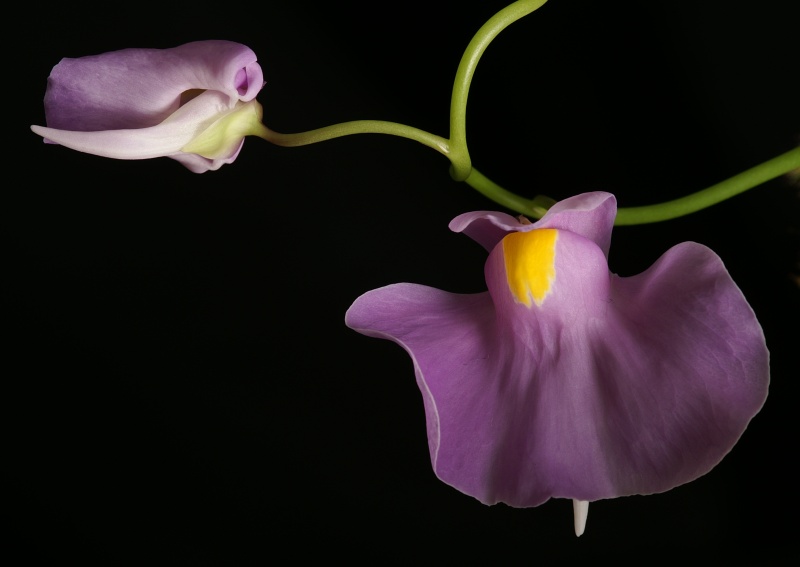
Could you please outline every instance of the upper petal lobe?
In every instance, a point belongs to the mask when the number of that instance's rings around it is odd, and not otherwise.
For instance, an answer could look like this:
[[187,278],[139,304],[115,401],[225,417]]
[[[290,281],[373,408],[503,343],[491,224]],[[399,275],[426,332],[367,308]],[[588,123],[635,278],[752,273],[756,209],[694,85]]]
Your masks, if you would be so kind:
[[263,88],[263,73],[252,50],[244,45],[223,40],[193,42],[169,49],[147,49],[133,48],[78,58],[63,58],[53,69],[49,77],[45,99],[45,114],[48,127],[65,130],[90,131],[125,129],[149,127],[161,123],[180,106],[182,93],[196,89],[220,91],[229,97],[231,103],[236,100],[249,101]]

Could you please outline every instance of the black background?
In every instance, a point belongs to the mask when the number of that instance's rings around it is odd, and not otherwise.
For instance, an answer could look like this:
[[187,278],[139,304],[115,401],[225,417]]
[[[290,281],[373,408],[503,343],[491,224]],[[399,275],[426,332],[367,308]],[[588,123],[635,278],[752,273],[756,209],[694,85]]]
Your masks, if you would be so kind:
[[[221,565],[349,559],[378,564],[430,562],[546,565],[596,557],[643,565],[696,557],[778,566],[795,554],[798,343],[798,189],[781,178],[707,210],[675,221],[614,230],[610,269],[624,276],[640,272],[672,245],[689,239],[708,245],[720,255],[762,322],[772,357],[771,395],[734,450],[708,475],[666,493],[592,503],[585,535],[574,537],[570,502],[557,499],[535,509],[488,507],[438,481],[430,467],[422,406],[410,359],[398,345],[359,335],[343,326],[344,312],[359,293],[406,280],[458,292],[482,292],[484,250],[446,227],[455,215],[476,209],[501,209],[467,186],[450,179],[447,159],[414,141],[367,134],[289,150],[249,137],[237,161],[215,172],[195,175],[173,160],[115,161],[43,144],[28,125],[45,123],[42,102],[47,76],[58,60],[129,47],[169,47],[200,39],[230,39],[256,51],[268,82],[259,97],[268,127],[292,133],[354,119],[389,119],[447,136],[450,91],[457,63],[472,36],[506,1],[372,3],[350,1],[214,5],[107,5],[89,10],[65,3],[56,8],[23,7],[23,45],[12,54],[11,113],[3,197],[5,351],[8,454],[11,537],[28,559],[83,563]],[[793,0],[606,3],[587,0],[554,0],[501,33],[480,61],[470,94],[467,121],[470,154],[477,169],[517,193],[562,198],[592,189],[614,192],[621,206],[651,204],[703,188],[797,146],[799,134],[797,28],[800,4]]]

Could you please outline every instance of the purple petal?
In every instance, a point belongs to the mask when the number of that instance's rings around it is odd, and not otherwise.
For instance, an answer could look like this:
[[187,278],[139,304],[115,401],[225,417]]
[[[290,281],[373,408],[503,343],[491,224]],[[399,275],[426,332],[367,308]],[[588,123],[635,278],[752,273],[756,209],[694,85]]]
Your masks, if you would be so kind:
[[482,246],[488,251],[492,250],[508,232],[524,229],[525,225],[515,218],[505,213],[488,211],[479,211],[462,214],[453,219],[449,224],[449,228],[454,232],[463,232]]
[[[227,108],[227,96],[217,91],[205,91],[180,108],[164,122],[154,127],[128,130],[112,130],[93,132],[70,131],[34,126],[30,129],[48,140],[79,151],[116,159],[146,159],[158,157],[169,157],[178,161],[196,174],[218,169],[223,165],[234,161],[243,147],[244,137],[229,140],[230,146],[220,155],[211,158],[182,151],[185,146],[213,123],[223,119],[238,107]],[[258,103],[251,101],[240,105]]]
[[244,133],[240,139],[234,131],[221,138],[211,154],[198,155],[182,151],[203,132],[242,105],[257,104],[254,99],[264,84],[262,71],[253,52],[244,45],[227,41],[200,41],[169,49],[128,49],[77,59],[63,59],[51,72],[45,97],[45,109],[48,127],[32,126],[32,130],[50,143],[57,143],[79,151],[117,159],[145,159],[165,156],[176,160],[197,174],[216,169],[235,160],[242,148]]
[[[577,231],[521,229],[502,215],[479,213],[461,218],[455,225],[484,240],[504,221],[517,240],[545,240],[537,250],[554,252],[534,257],[522,253],[529,249],[504,239],[491,252],[484,269],[490,294],[458,295],[404,283],[368,292],[356,300],[346,315],[346,324],[364,334],[395,340],[411,354],[426,409],[429,444],[434,471],[441,480],[487,504],[503,502],[516,507],[536,506],[553,497],[590,501],[621,496],[665,491],[705,474],[731,449],[765,401],[769,380],[768,353],[761,328],[753,312],[715,253],[700,245],[686,242],[669,250],[650,269],[634,277],[622,278],[609,274],[604,247],[613,217],[615,202],[602,194],[591,194],[554,208],[535,227],[569,226]],[[532,271],[515,271],[518,263],[552,269],[552,278],[529,280],[529,287],[511,285],[515,279],[528,277]]]
[[532,224],[524,224],[515,218],[505,213],[484,211],[465,213],[452,220],[449,226],[452,231],[465,233],[489,251],[510,231],[527,231],[539,228],[554,228],[568,230],[594,241],[604,252],[607,258],[610,245],[612,227],[616,214],[616,199],[612,194],[604,192],[590,192],[571,197],[557,203],[538,221]]
[[534,228],[554,228],[573,232],[591,240],[600,247],[606,257],[608,256],[613,225],[616,215],[616,199],[612,194],[604,192],[590,192],[577,195],[560,201],[553,205],[541,219],[534,224]]
[[218,169],[223,165],[233,163],[238,156],[244,144],[244,138],[242,138],[238,145],[230,155],[226,157],[210,159],[196,154],[188,153],[179,153],[167,156],[181,163],[191,171],[195,173],[202,173],[208,171],[214,171]]
[[213,40],[193,42],[167,49],[127,49],[74,59],[65,57],[53,69],[49,78],[45,100],[46,119],[48,127],[65,130],[90,131],[143,128],[157,125],[173,113],[180,105],[182,93],[195,89],[219,91],[229,97],[229,105],[237,100],[248,101],[253,99],[263,87],[263,73],[254,53],[246,46],[229,41]]
[[614,485],[624,494],[660,492],[697,478],[710,470],[729,452],[766,399],[769,381],[769,355],[761,327],[740,290],[732,280],[719,257],[709,249],[697,243],[685,242],[672,248],[644,273],[630,278],[613,277],[611,299],[616,308],[613,323],[604,337],[596,336],[597,359],[602,361],[598,373],[618,377],[604,395],[606,405],[616,419],[605,422],[605,453],[609,462],[629,462],[630,466],[615,470]]
[[[401,283],[370,291],[358,298],[346,313],[345,320],[347,326],[365,335],[393,340],[402,346],[412,356],[418,385],[422,393],[425,410],[431,459],[435,470],[440,442],[439,406],[460,406],[459,397],[473,406],[478,421],[488,421],[492,417],[483,403],[474,399],[472,392],[449,387],[460,374],[452,371],[464,365],[480,376],[487,366],[491,342],[497,334],[493,332],[493,307],[488,293],[461,295],[415,284]],[[445,428],[445,443],[451,447],[461,439],[458,435],[449,435],[453,431],[448,424]],[[490,436],[481,440],[474,436],[475,443],[492,444],[494,440]],[[427,356],[425,349],[431,349],[437,356]],[[445,419],[452,417],[448,412]]]
[[93,131],[73,131],[35,126],[31,127],[33,131],[51,141],[76,150],[100,156],[121,159],[144,159],[167,156],[179,153],[182,148],[223,114],[230,111],[228,107],[227,96],[217,91],[206,91],[181,107],[167,120],[154,126],[145,128]]

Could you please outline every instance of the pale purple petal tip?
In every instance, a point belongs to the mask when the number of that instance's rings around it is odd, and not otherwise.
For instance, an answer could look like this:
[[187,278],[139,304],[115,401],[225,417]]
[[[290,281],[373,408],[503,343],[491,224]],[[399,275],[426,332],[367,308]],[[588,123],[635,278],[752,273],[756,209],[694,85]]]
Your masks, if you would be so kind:
[[507,213],[487,211],[479,211],[461,214],[449,222],[449,228],[454,232],[462,232],[484,247],[487,251],[491,251],[496,245],[508,232],[520,229],[524,225],[518,220]]

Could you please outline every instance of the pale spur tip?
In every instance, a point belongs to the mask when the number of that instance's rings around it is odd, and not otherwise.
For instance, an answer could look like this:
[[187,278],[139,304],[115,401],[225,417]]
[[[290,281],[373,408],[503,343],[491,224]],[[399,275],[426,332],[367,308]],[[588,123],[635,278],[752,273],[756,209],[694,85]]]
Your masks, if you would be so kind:
[[573,499],[574,528],[576,536],[581,536],[584,532],[588,515],[589,506],[589,502]]

